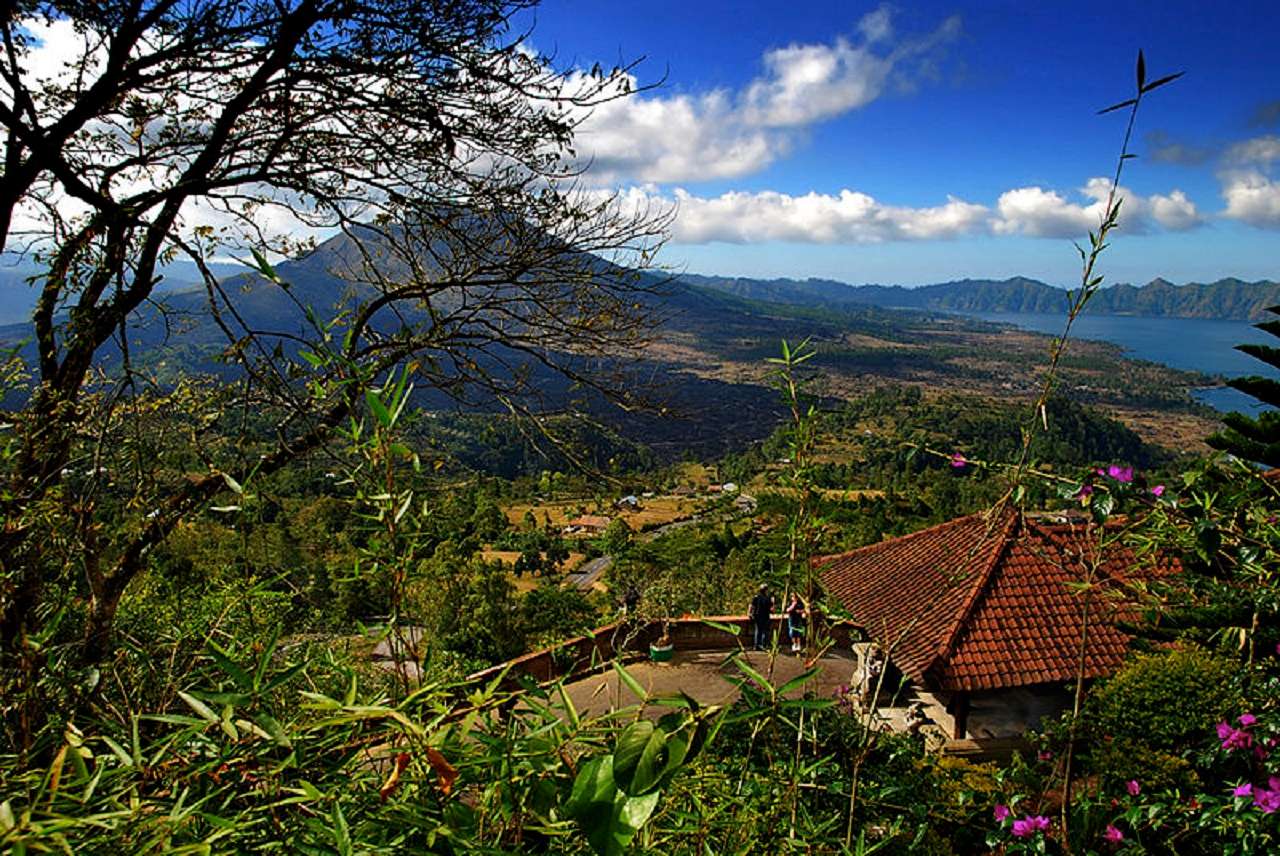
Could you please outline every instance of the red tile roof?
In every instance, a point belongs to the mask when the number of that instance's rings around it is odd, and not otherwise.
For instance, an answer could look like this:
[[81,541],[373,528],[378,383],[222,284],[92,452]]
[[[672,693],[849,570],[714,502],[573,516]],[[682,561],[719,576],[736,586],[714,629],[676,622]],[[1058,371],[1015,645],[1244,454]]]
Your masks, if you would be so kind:
[[[852,612],[855,619],[905,673],[920,684],[947,691],[984,690],[1074,679],[1079,665],[1085,600],[1089,611],[1084,657],[1085,677],[1098,677],[1112,673],[1125,656],[1130,637],[1115,625],[1124,616],[1132,617],[1132,605],[1119,596],[1126,582],[1169,572],[1173,563],[1163,562],[1160,567],[1113,541],[1100,549],[1097,527],[1082,521],[1054,523],[1008,510],[997,516],[976,514],[846,553],[816,559],[824,587]],[[1083,596],[1071,587],[1093,563],[1104,585]]]

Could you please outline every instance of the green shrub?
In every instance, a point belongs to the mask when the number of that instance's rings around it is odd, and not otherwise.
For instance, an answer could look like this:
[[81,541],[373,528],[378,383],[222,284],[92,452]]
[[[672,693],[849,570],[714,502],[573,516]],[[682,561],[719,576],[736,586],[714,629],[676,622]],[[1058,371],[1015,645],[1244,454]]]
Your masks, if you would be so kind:
[[1198,787],[1201,781],[1193,766],[1188,760],[1166,751],[1155,749],[1132,740],[1105,740],[1093,747],[1091,755],[1092,766],[1103,778],[1107,791],[1118,793],[1130,780],[1139,782],[1144,790],[1155,792],[1166,790],[1190,791]]
[[1198,647],[1187,648],[1137,656],[1093,692],[1086,707],[1086,722],[1096,740],[1111,739],[1119,743],[1175,752],[1203,742],[1218,721],[1238,715],[1243,709],[1243,696],[1240,683],[1242,672],[1239,664]]

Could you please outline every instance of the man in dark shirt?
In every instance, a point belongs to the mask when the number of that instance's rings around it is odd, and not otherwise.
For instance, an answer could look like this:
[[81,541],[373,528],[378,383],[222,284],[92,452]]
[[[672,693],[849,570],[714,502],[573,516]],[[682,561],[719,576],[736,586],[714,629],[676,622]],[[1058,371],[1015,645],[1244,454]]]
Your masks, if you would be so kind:
[[754,630],[754,646],[756,650],[762,650],[769,646],[770,640],[771,617],[773,601],[766,584],[762,584],[757,594],[751,601],[748,614]]

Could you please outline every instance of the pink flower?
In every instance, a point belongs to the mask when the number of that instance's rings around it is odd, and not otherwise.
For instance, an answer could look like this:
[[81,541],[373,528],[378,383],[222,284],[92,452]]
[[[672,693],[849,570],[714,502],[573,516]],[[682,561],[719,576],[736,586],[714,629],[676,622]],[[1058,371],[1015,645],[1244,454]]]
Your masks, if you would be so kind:
[[1252,785],[1249,783],[1245,783],[1233,789],[1232,794],[1236,797],[1248,797],[1252,795]]
[[1253,792],[1253,802],[1263,813],[1268,814],[1273,813],[1280,809],[1280,790],[1270,789],[1255,788]]
[[968,462],[961,453],[957,452],[951,456],[950,465],[954,468],[963,468],[967,466]]
[[1221,741],[1221,745],[1224,750],[1247,749],[1252,745],[1252,737],[1247,731],[1234,728],[1228,723],[1224,721],[1217,725],[1217,734]]
[[1003,804],[995,804],[993,811],[994,819],[998,822],[1002,823],[1010,816],[1011,811],[1007,805]]
[[1048,818],[1043,816],[1027,816],[1013,822],[1012,829],[1013,836],[1019,838],[1028,837],[1039,831],[1047,830],[1050,826],[1050,822]]
[[1238,723],[1243,729],[1254,725],[1257,721],[1256,717],[1250,713],[1243,713],[1238,719]]
[[1037,759],[1042,762],[1050,761],[1053,757],[1053,752],[1046,750],[1041,750],[1037,755]]
[[[1256,786],[1252,788],[1253,802],[1263,813],[1270,814],[1280,809],[1280,777],[1270,776],[1268,782],[1268,788]],[[1239,794],[1240,788],[1237,788],[1235,793]]]
[[1106,475],[1118,482],[1125,483],[1130,483],[1133,479],[1133,467],[1123,467],[1116,465],[1112,465],[1107,468]]
[[1158,498],[1162,496],[1165,491],[1165,487],[1163,484],[1159,484],[1153,487],[1152,487],[1150,491],[1152,495]]
[[1104,840],[1113,843],[1118,843],[1124,840],[1125,836],[1121,830],[1112,824],[1108,824],[1105,829],[1103,836]]
[[1074,497],[1082,499],[1091,495],[1094,489],[1092,485],[1085,484],[1081,486]]
[[1130,796],[1135,796],[1140,795],[1141,789],[1139,782],[1135,780],[1129,780],[1126,784],[1126,790]]

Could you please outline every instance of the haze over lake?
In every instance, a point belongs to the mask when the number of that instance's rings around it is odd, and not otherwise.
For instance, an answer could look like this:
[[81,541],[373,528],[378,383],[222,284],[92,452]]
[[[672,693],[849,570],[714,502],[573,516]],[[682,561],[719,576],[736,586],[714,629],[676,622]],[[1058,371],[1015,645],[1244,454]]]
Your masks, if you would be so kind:
[[[1175,368],[1231,377],[1253,373],[1280,378],[1280,374],[1264,363],[1234,349],[1236,345],[1244,343],[1275,344],[1274,338],[1243,321],[1108,315],[1090,315],[1086,312],[1074,323],[1073,334],[1074,338],[1101,340],[1119,345],[1132,357],[1161,363]],[[1054,313],[1000,313],[964,313],[969,317],[1016,326],[1023,329],[1054,335],[1062,333],[1066,315]],[[1233,389],[1221,387],[1194,391],[1196,399],[1222,412],[1237,410],[1249,412],[1261,409],[1255,400]]]

